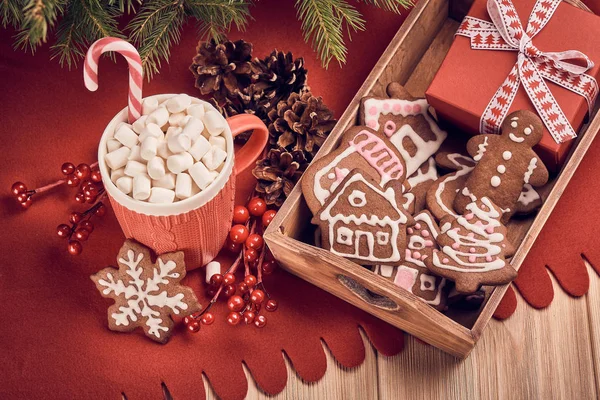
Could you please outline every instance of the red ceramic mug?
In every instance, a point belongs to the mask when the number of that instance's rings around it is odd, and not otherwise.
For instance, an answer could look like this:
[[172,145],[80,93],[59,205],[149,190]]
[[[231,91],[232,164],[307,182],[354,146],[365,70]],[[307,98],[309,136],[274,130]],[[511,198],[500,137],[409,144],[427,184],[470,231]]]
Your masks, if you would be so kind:
[[[243,114],[226,119],[227,126],[223,134],[226,139],[228,156],[218,177],[203,191],[187,199],[170,204],[155,204],[136,200],[120,191],[110,179],[110,172],[104,160],[107,150],[107,140],[112,138],[117,124],[127,121],[127,107],[112,119],[106,128],[100,141],[98,153],[98,161],[103,183],[118,221],[126,237],[132,238],[154,250],[158,254],[180,250],[184,251],[186,265],[188,270],[200,267],[211,261],[222,248],[231,226],[235,196],[235,175],[254,165],[256,160],[262,152],[268,140],[268,130],[259,118],[253,115]],[[234,145],[233,138],[239,134],[250,130],[254,131],[249,140],[235,155],[235,169],[234,166]],[[176,94],[153,95],[160,103]],[[213,107],[208,103],[193,97],[193,103],[203,104],[207,109]]]

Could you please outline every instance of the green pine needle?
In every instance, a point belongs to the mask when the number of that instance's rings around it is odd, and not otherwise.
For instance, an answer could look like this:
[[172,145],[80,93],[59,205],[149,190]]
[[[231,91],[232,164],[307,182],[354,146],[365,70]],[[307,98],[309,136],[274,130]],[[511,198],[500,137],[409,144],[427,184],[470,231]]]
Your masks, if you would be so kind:
[[401,8],[406,9],[414,4],[412,0],[360,0],[368,4],[370,4],[379,8],[399,14],[401,13]]
[[0,0],[0,17],[3,29],[9,26],[15,28],[21,25],[23,17],[22,9],[24,5],[22,1],[16,0]]
[[131,14],[136,11],[135,10],[136,5],[141,5],[143,0],[109,0],[108,3],[111,7],[116,5],[121,14],[127,12],[127,14]]
[[240,31],[245,30],[248,19],[250,19],[249,7],[252,3],[251,1],[237,0],[189,0],[185,2],[189,13],[196,19],[199,32],[199,36],[203,39],[214,39],[218,41],[223,40],[226,33],[230,30],[233,24]]
[[28,0],[22,10],[23,14],[19,32],[16,36],[15,46],[24,49],[30,48],[32,52],[40,45],[46,42],[49,29],[53,27],[59,14],[62,14],[66,0]]

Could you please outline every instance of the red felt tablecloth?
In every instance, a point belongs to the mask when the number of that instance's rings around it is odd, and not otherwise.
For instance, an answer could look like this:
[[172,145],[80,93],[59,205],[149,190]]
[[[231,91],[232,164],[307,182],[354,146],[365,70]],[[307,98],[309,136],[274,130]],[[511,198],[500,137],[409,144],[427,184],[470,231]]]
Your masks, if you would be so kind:
[[[111,212],[97,226],[80,257],[69,257],[64,243],[55,236],[55,227],[66,220],[71,209],[76,207],[72,191],[61,187],[53,195],[37,199],[31,209],[23,213],[7,192],[12,182],[19,179],[34,187],[57,179],[62,161],[91,162],[95,159],[97,143],[105,124],[126,102],[127,69],[122,59],[115,64],[104,58],[100,64],[100,89],[93,94],[84,89],[81,70],[61,69],[56,61],[49,61],[48,45],[33,55],[12,51],[12,32],[2,30],[0,44],[0,96],[1,112],[0,207],[1,226],[0,237],[0,307],[4,323],[0,325],[0,398],[111,398],[124,391],[130,399],[160,398],[160,382],[165,382],[176,399],[204,397],[201,376],[204,372],[221,398],[242,398],[248,386],[241,366],[244,361],[261,388],[273,394],[285,388],[286,374],[282,351],[288,356],[299,375],[310,382],[319,379],[327,369],[321,338],[343,366],[359,365],[364,359],[364,349],[357,326],[362,326],[377,349],[387,356],[401,351],[403,333],[311,285],[280,270],[265,280],[281,307],[263,330],[239,326],[231,329],[225,324],[223,304],[214,313],[222,318],[196,335],[177,332],[168,345],[160,346],[136,334],[114,334],[106,328],[106,308],[111,302],[100,297],[88,275],[113,263],[124,238]],[[366,6],[359,6],[367,20],[368,31],[353,35],[347,66],[341,69],[333,63],[327,71],[321,68],[310,47],[303,42],[292,1],[262,0],[252,10],[254,20],[245,34],[233,32],[230,38],[253,42],[255,55],[263,56],[276,48],[305,56],[310,85],[339,116],[399,27],[404,18]],[[186,28],[180,45],[173,47],[171,61],[144,91],[145,95],[182,92],[197,95],[188,67],[196,45],[192,24]],[[538,288],[525,282],[538,282],[537,274],[546,274],[542,259],[535,257],[533,277],[518,283],[520,289],[530,287],[528,300],[535,298]],[[576,191],[592,190],[581,182],[572,189],[566,209],[579,200]],[[190,274],[189,283],[201,293],[202,271]],[[591,237],[593,224],[576,225]],[[570,222],[565,216],[553,220],[556,227]],[[585,215],[597,214],[592,200]],[[540,239],[535,249],[540,252],[545,239]],[[570,293],[580,296],[581,290]]]

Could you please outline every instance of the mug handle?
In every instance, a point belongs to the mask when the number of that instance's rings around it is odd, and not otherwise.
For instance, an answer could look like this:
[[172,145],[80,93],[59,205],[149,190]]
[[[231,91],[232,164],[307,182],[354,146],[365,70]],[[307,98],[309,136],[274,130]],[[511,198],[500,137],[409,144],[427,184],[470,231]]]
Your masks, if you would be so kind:
[[241,133],[251,130],[253,131],[249,139],[243,147],[236,152],[235,157],[235,175],[239,174],[254,164],[257,159],[262,153],[267,143],[269,135],[266,126],[260,118],[250,114],[240,114],[227,118],[227,120],[234,138]]

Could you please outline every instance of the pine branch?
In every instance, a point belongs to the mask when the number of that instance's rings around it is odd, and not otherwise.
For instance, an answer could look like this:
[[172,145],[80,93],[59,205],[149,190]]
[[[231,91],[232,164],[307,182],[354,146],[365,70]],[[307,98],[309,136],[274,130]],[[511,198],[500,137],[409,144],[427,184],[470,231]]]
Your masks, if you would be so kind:
[[202,39],[214,39],[217,41],[223,40],[226,33],[230,30],[233,24],[240,31],[244,31],[250,16],[249,7],[252,3],[251,1],[237,0],[187,0],[186,5],[188,11],[197,21],[199,34]]
[[401,8],[406,9],[410,7],[414,4],[412,0],[360,0],[365,3],[370,4],[379,8],[399,14],[401,13]]
[[22,21],[22,9],[24,6],[23,1],[17,0],[0,0],[0,16],[3,29],[10,25],[15,28],[21,25]]
[[66,1],[64,0],[29,0],[23,9],[23,15],[20,30],[16,36],[15,46],[23,49],[30,48],[32,52],[40,45],[46,42],[49,28],[53,27],[59,14],[62,14]]
[[131,14],[131,13],[135,12],[135,6],[138,5],[142,5],[143,0],[109,0],[108,3],[111,7],[116,5],[121,14],[127,12],[127,14]]

